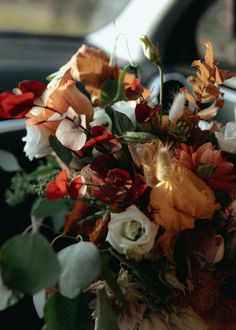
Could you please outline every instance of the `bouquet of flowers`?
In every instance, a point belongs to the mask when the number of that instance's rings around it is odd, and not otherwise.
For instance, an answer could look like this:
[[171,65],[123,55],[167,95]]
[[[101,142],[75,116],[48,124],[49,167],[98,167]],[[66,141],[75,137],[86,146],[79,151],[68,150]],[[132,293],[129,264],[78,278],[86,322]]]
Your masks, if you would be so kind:
[[[23,233],[7,240],[0,249],[0,310],[4,309],[16,303],[25,295],[32,295],[38,315],[45,318],[45,330],[71,329],[121,330],[192,329],[236,329],[236,288],[235,284],[236,266],[236,122],[230,122],[224,125],[212,120],[224,103],[220,85],[235,74],[227,70],[220,70],[214,58],[211,42],[205,40],[206,52],[204,61],[196,60],[191,65],[196,68],[196,75],[187,78],[192,90],[184,86],[171,92],[163,82],[163,70],[159,51],[144,34],[140,39],[144,49],[144,55],[159,69],[160,85],[159,93],[155,95],[141,84],[140,68],[132,63],[120,70],[103,51],[83,45],[61,69],[48,77],[48,85],[38,81],[22,81],[16,89],[2,93],[0,97],[0,115],[4,118],[25,118],[26,132],[24,150],[29,159],[42,158],[37,168],[31,173],[19,172],[13,177],[11,187],[6,193],[7,202],[12,205],[22,201],[29,193],[38,195],[31,212],[32,223]],[[45,228],[55,234],[50,243],[41,231]],[[85,93],[79,91],[78,84],[83,85]],[[57,244],[64,238],[62,246]],[[171,98],[165,99],[168,92]]]

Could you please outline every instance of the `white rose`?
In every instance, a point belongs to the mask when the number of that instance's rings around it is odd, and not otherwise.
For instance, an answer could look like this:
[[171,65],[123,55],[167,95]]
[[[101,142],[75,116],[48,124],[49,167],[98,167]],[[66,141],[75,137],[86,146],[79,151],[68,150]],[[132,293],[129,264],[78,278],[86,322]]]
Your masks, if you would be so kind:
[[107,113],[106,114],[105,110],[99,107],[94,107],[94,112],[93,121],[89,123],[91,127],[94,126],[102,126],[108,124],[108,128],[111,130],[112,123],[111,119]]
[[136,102],[134,101],[121,101],[114,103],[112,106],[112,108],[119,112],[124,114],[131,120],[133,125],[136,126],[136,119],[135,114]]
[[116,251],[122,254],[126,253],[126,251],[130,251],[132,257],[139,257],[150,251],[153,246],[154,241],[158,230],[158,226],[150,221],[135,205],[132,205],[126,209],[126,211],[119,213],[111,213],[111,219],[108,226],[108,234],[106,239]]
[[24,150],[26,154],[30,160],[33,160],[33,158],[40,158],[45,156],[49,154],[53,151],[49,144],[49,137],[51,133],[51,131],[50,130],[46,128],[41,126],[34,125],[32,126],[26,126],[26,132],[27,132],[26,136],[22,138],[22,141],[26,142],[25,147],[24,145]]
[[236,154],[236,122],[229,122],[225,125],[226,126],[219,131],[216,131],[215,134],[216,137],[221,149],[224,151]]

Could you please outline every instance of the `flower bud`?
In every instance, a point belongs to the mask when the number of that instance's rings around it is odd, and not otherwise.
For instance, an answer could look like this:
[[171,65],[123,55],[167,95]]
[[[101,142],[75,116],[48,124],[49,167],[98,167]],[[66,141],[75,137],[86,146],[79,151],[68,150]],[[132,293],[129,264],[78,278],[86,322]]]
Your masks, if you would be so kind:
[[143,34],[143,35],[140,36],[139,39],[140,40],[142,44],[145,57],[153,63],[159,65],[161,61],[160,54],[160,53],[157,47],[155,46],[154,45],[147,36]]
[[198,176],[202,178],[206,179],[210,178],[213,174],[214,173],[214,169],[210,163],[204,162],[200,162],[196,170]]

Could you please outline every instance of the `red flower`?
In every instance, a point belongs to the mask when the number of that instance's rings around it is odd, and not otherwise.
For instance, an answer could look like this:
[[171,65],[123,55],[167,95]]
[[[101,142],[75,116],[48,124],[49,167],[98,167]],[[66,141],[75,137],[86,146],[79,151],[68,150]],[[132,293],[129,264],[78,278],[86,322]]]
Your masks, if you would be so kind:
[[93,138],[88,141],[81,150],[82,154],[86,154],[87,149],[90,149],[94,147],[99,151],[103,153],[113,153],[117,152],[121,149],[122,145],[120,141],[113,135],[107,127],[103,126],[93,126],[91,132],[91,134]]
[[151,191],[151,187],[149,185],[140,183],[138,182],[134,182],[132,185],[131,189],[127,192],[126,199],[126,203],[127,207],[131,205],[134,205],[139,206],[143,209],[147,209],[147,207],[149,203],[149,196]]
[[161,109],[162,105],[160,105],[154,108],[152,108],[145,103],[139,103],[138,105],[137,103],[135,110],[135,114],[137,122],[144,123],[142,122],[147,122],[153,118],[160,109]]
[[112,155],[108,154],[103,154],[97,157],[91,162],[90,167],[93,171],[95,171],[101,175],[105,177],[108,171],[108,170],[113,169],[117,167],[117,161]]
[[213,188],[225,190],[231,193],[236,193],[236,184],[235,182],[236,176],[233,172],[234,168],[234,164],[226,161],[222,154],[222,150],[215,150],[210,142],[202,145],[194,151],[194,146],[188,146],[183,143],[180,147],[176,148],[176,156],[179,163],[195,172],[206,181],[207,184]]
[[122,169],[118,169],[110,170],[108,173],[105,179],[104,183],[99,190],[93,190],[93,194],[99,199],[105,203],[109,205],[115,202],[120,202],[124,200],[126,196],[127,191],[131,188],[132,184],[132,182],[131,177],[129,173]]
[[77,199],[81,198],[85,195],[87,187],[82,176],[78,176],[69,182],[67,172],[67,170],[62,170],[57,176],[54,180],[49,183],[46,189],[46,195],[49,201],[50,200],[55,200],[60,198],[68,194],[69,194],[71,198],[76,200]]
[[3,118],[23,118],[26,114],[34,105],[34,100],[42,94],[46,87],[46,85],[41,82],[37,81],[23,81],[19,83],[19,88],[12,92],[8,91],[0,94],[0,116]]
[[83,198],[86,192],[87,188],[84,178],[82,176],[78,176],[70,182],[68,188],[68,192],[71,198],[75,200]]
[[127,88],[126,91],[126,97],[130,100],[137,100],[142,94],[144,90],[143,86],[140,83],[140,79],[136,78],[135,78],[131,86],[132,87]]
[[54,180],[49,183],[46,189],[46,195],[49,201],[50,200],[54,200],[62,197],[66,195],[67,193],[67,183],[68,181],[67,170],[62,170],[57,176]]

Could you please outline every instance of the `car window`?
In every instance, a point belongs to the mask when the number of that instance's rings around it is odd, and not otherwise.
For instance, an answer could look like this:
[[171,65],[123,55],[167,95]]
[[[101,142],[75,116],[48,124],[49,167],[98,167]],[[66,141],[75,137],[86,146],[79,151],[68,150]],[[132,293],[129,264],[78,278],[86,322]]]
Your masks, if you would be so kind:
[[109,1],[111,0],[28,0],[1,0],[0,5],[0,30],[14,30],[33,33],[44,34],[69,35],[78,36],[82,37],[100,28],[116,17],[124,8],[129,1],[130,0]]
[[236,2],[233,0],[217,0],[212,3],[201,18],[197,27],[197,44],[199,47],[199,53],[204,56],[205,48],[201,46],[201,40],[204,39],[211,40],[214,47],[214,57],[222,62],[225,62],[231,66],[236,68]]

